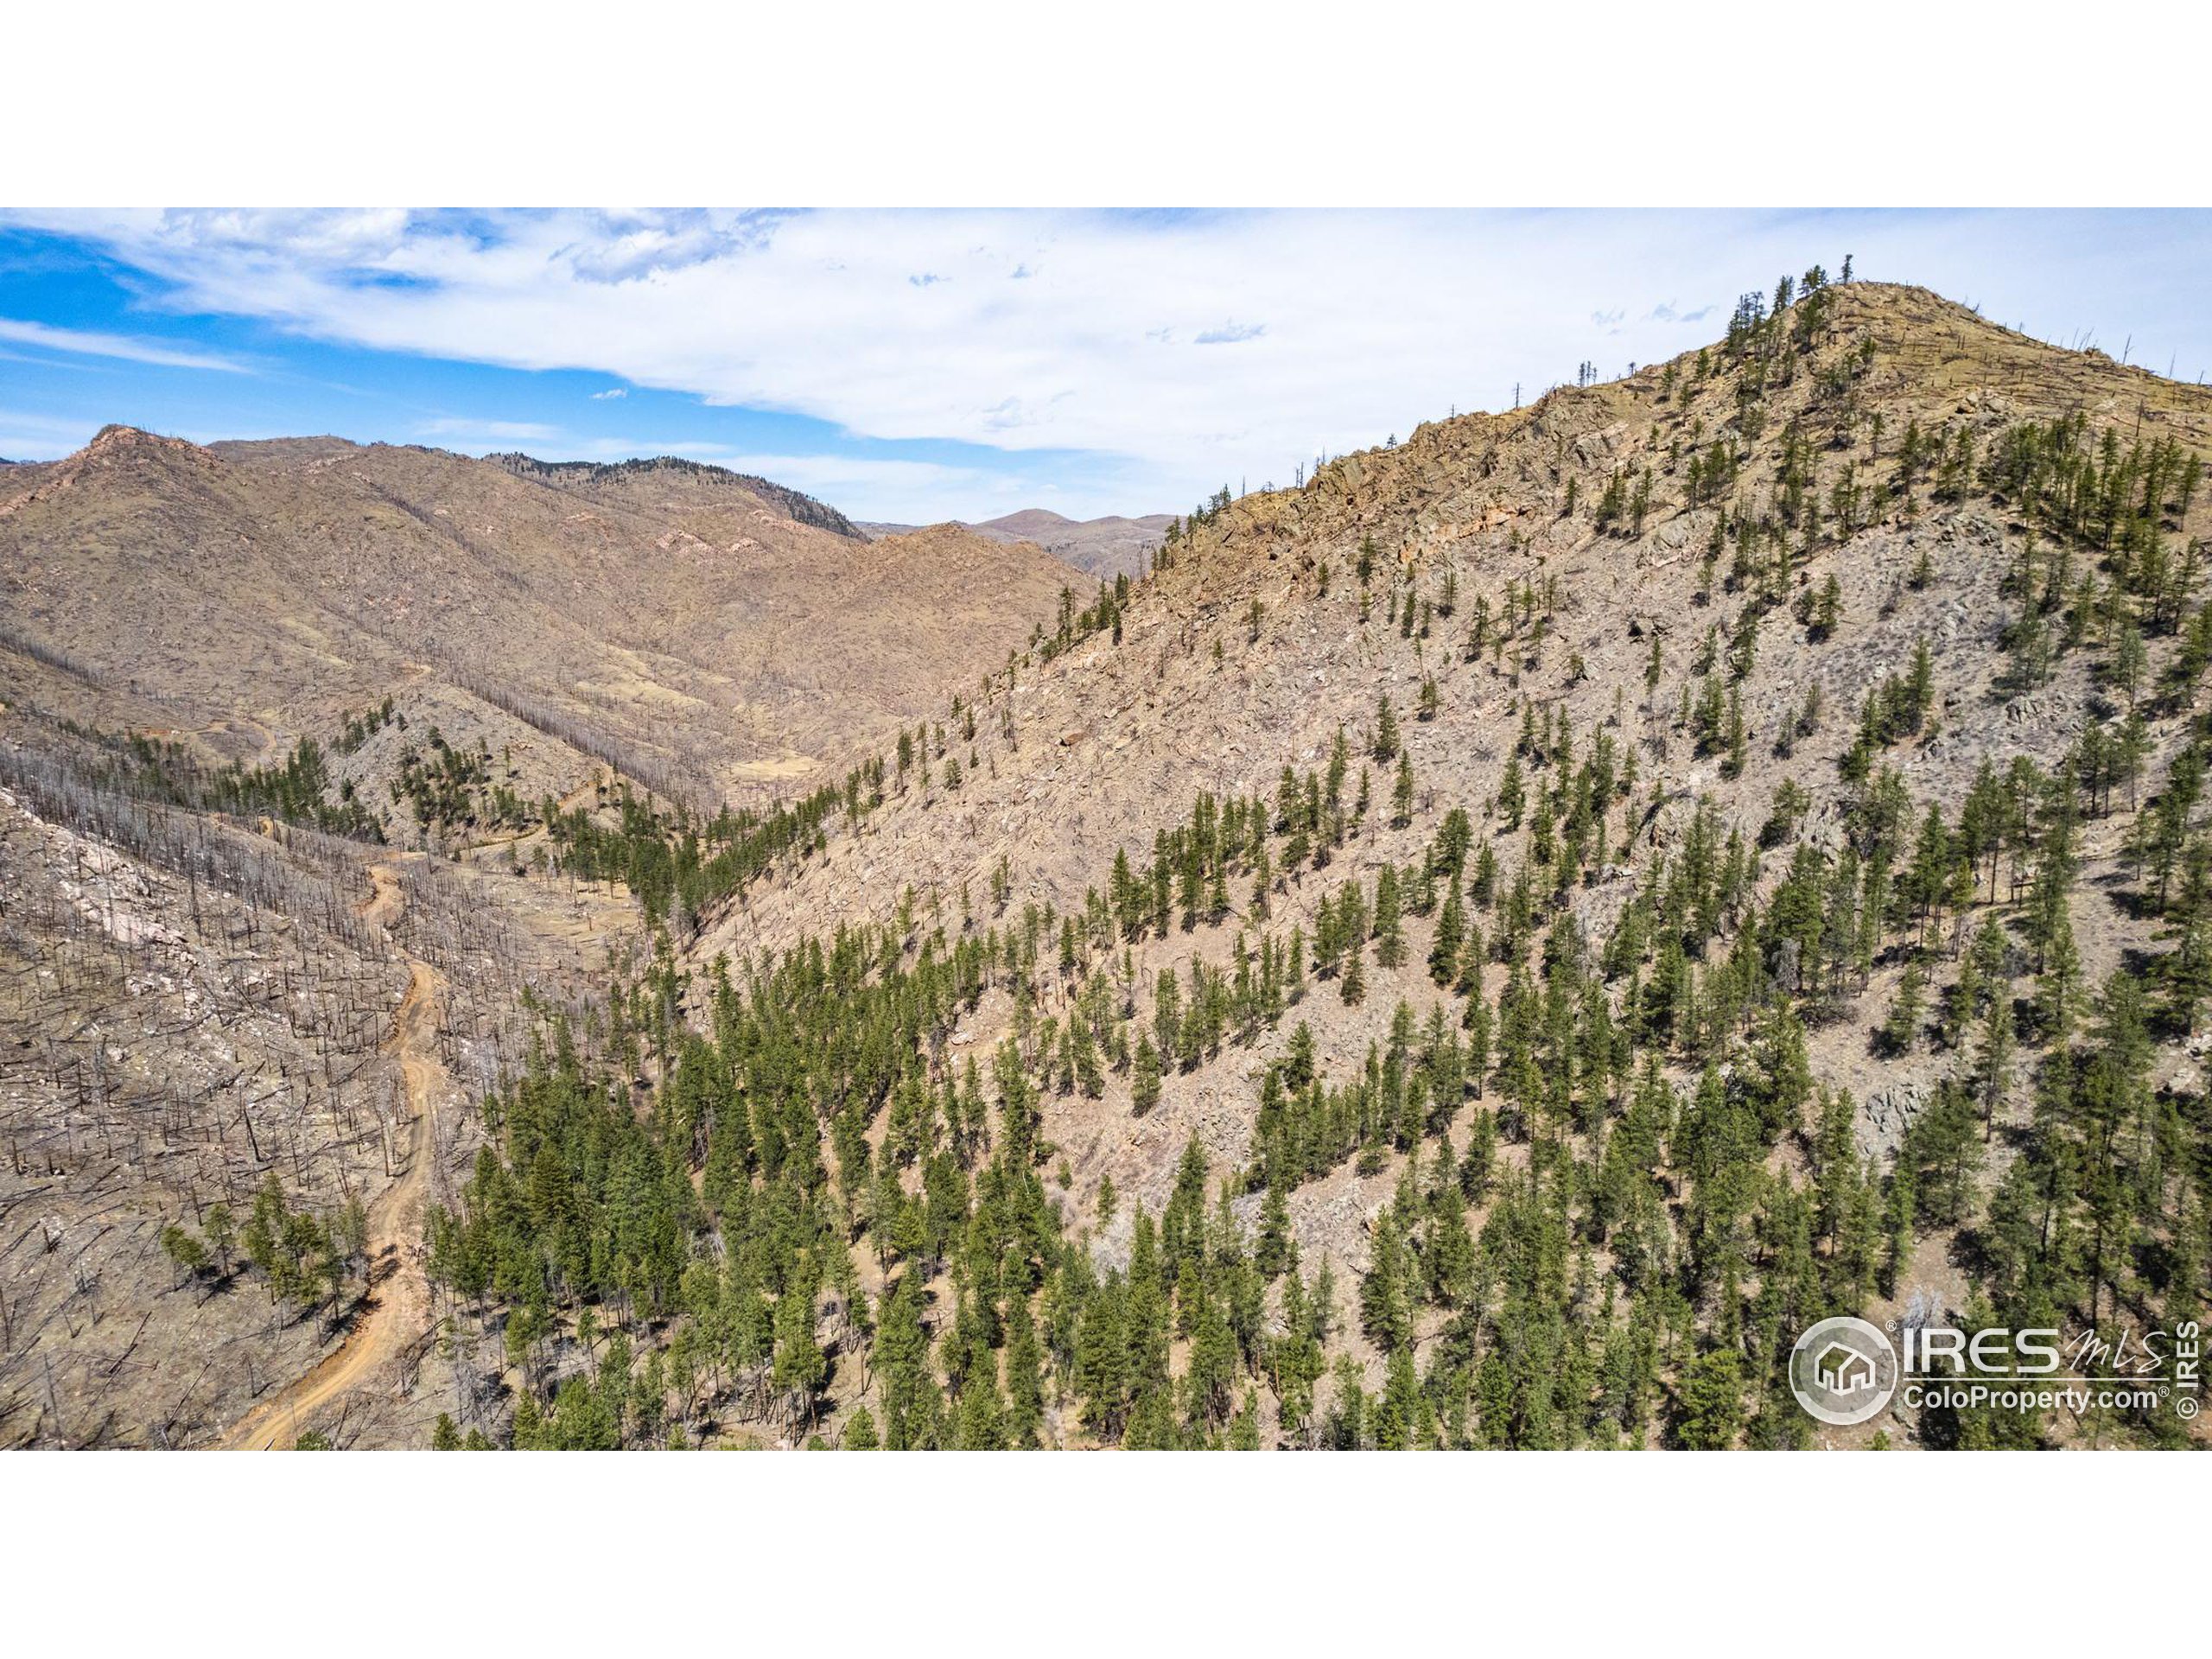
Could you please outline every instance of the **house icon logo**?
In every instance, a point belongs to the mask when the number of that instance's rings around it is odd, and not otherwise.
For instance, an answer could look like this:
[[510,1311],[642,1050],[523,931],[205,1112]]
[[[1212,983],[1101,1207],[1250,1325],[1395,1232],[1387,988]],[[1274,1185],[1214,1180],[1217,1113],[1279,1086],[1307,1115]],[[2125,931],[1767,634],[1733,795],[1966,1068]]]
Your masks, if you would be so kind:
[[1821,1319],[1801,1335],[1791,1353],[1789,1371],[1793,1393],[1809,1415],[1830,1426],[1849,1426],[1869,1421],[1887,1405],[1898,1381],[1898,1364],[1894,1349],[1885,1332],[1868,1321],[1850,1316]]
[[1815,1377],[1831,1392],[1847,1398],[1877,1387],[1876,1367],[1872,1358],[1840,1340],[1832,1340],[1814,1360]]

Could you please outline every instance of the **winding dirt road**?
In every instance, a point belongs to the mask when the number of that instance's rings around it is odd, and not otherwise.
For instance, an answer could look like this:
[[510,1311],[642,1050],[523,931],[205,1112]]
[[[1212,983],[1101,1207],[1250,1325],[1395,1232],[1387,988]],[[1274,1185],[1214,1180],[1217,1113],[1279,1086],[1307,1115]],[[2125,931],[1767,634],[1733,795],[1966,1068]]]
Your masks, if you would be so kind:
[[[249,1411],[221,1440],[223,1449],[274,1449],[292,1445],[316,1411],[362,1384],[427,1327],[429,1290],[410,1255],[419,1234],[422,1204],[434,1159],[436,1097],[446,1077],[435,1049],[438,999],[443,988],[440,975],[425,963],[410,957],[410,985],[396,1015],[391,1044],[400,1061],[410,1115],[406,1169],[369,1209],[370,1298],[340,1344],[302,1376]],[[374,894],[360,909],[363,915],[390,929],[404,909],[404,895],[394,860],[371,868]]]

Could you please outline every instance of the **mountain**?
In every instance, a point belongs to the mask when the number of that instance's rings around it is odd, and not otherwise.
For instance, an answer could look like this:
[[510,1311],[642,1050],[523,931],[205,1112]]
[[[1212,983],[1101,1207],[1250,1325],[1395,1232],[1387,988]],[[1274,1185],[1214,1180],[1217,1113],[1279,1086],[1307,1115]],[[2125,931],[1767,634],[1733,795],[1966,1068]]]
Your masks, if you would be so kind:
[[[1659,1065],[1678,1145],[1641,1198],[1669,1219],[1637,1243],[1695,1260],[1694,1101],[1707,1062],[1720,1082],[1788,1060],[1784,1099],[1732,1085],[1770,1118],[1747,1167],[1812,1179],[1819,1135],[1838,1135],[1892,1194],[1904,1161],[1928,1182],[1966,1115],[1995,1145],[1967,1192],[1922,1201],[1896,1265],[1849,1281],[1862,1306],[1892,1309],[1917,1294],[1962,1319],[1969,1287],[1994,1295],[2014,1280],[1961,1277],[1954,1260],[2016,1160],[2084,1157],[2036,1137],[2038,1057],[2140,982],[2157,1010],[2129,1084],[2138,1097],[2200,1102],[2186,917],[2145,893],[2133,847],[2190,842],[2200,816],[2186,782],[2204,754],[2196,689],[2212,650],[2201,580],[2212,393],[2027,339],[1922,289],[1856,284],[1823,290],[1702,352],[1511,412],[1429,423],[1402,445],[1333,461],[1303,486],[1232,501],[1169,543],[1115,625],[990,684],[957,790],[913,791],[707,929],[694,954],[798,942],[834,913],[848,926],[918,893],[924,912],[1062,940],[1039,992],[987,991],[951,1037],[950,1066],[1021,1033],[1025,1008],[1083,1011],[1098,1055],[1154,1051],[1163,1074],[1107,1062],[1090,1090],[1063,1036],[1019,1036],[1040,1078],[1037,1139],[1107,1264],[1128,1265],[1134,1205],[1158,1217],[1176,1203],[1192,1144],[1255,1229],[1271,1185],[1307,1264],[1371,1274],[1382,1236],[1419,1273],[1432,1160],[1500,1135],[1469,1229],[1503,1220],[1533,1158],[1599,1155],[1591,1131],[1635,1100],[1629,1077],[1580,1071],[1567,1033]],[[1990,994],[2002,979],[2015,1056],[1994,1100],[1974,1091]],[[1448,1330],[1452,1300],[1385,1287],[1426,1342]],[[1355,1325],[1346,1342],[1371,1388],[1385,1388],[1393,1344]],[[1294,956],[1309,973],[1302,1000],[1237,989]],[[1487,962],[1436,944],[1453,889],[1456,932],[1480,934]],[[1319,1077],[1326,1096],[1271,1105],[1269,1086]],[[1567,1236],[1600,1251],[1616,1226],[1567,1217]],[[1402,944],[1347,945],[1395,909]],[[1440,1065],[1466,1093],[1420,1106]],[[2129,1179],[2150,1179],[2158,1154],[2135,1139]],[[1478,993],[1490,1062],[1467,1057]],[[1586,1033],[1594,995],[1614,1033]],[[2100,1290],[2069,1278],[2082,1319]]]
[[[553,822],[463,825],[429,858],[375,845],[286,776],[213,782],[164,770],[145,728],[192,673],[163,643],[132,685],[108,630],[53,598],[52,567],[165,519],[55,516],[16,554],[48,630],[2,658],[39,696],[0,715],[0,997],[35,1039],[0,1057],[12,1147],[0,1194],[60,1234],[0,1263],[37,1333],[0,1357],[0,1439],[258,1442],[298,1427],[365,1444],[662,1445],[1416,1446],[2202,1444],[2204,1431],[2170,1407],[2064,1411],[1907,1406],[1836,1427],[1799,1409],[1787,1366],[1815,1319],[2142,1331],[2204,1317],[2212,1140],[2200,1028],[2212,990],[2207,537],[2212,393],[2026,338],[1921,289],[1815,282],[1751,298],[1707,348],[1505,414],[1460,416],[1178,523],[1141,579],[1067,594],[1021,637],[948,640],[925,705],[842,746],[843,784],[703,823],[613,779],[582,782]],[[521,502],[624,524],[660,474],[554,486],[488,467],[433,497],[456,533],[518,550],[452,565],[550,594]],[[162,450],[165,512],[228,527],[217,505],[317,462],[397,480],[419,465],[309,442],[256,461]],[[283,680],[293,638],[233,591],[249,571],[211,527],[142,569],[170,606],[238,618]],[[210,1265],[209,1198],[261,1192],[341,1241],[336,1284],[279,1256]],[[99,731],[39,701],[77,676],[99,676]],[[917,565],[1007,544],[941,525],[905,556]],[[671,756],[718,742],[674,702],[654,740]],[[582,579],[545,625],[613,632]],[[876,601],[866,625],[894,650],[906,607]],[[344,760],[417,737],[379,725]]]
[[[1155,514],[1134,518],[1114,515],[1078,522],[1045,509],[1027,509],[965,527],[996,541],[1032,543],[1053,556],[1100,581],[1141,574],[1174,519],[1173,515]],[[888,524],[861,524],[859,530],[872,536],[904,533],[912,527]]]
[[984,523],[975,527],[984,530],[991,530],[1041,543],[1043,538],[1057,532],[1065,532],[1079,527],[1078,522],[1046,509],[1025,509]]
[[201,447],[114,426],[67,461],[12,471],[0,509],[0,581],[9,595],[5,641],[74,668],[56,703],[91,708],[100,694],[155,698],[168,713],[162,724],[224,759],[268,760],[392,696],[434,697],[447,735],[565,751],[547,760],[569,781],[595,760],[688,799],[706,800],[834,767],[843,753],[928,711],[983,659],[1026,645],[1074,573],[1038,551],[945,529],[868,543],[836,510],[769,483],[677,460],[589,467],[313,438]]

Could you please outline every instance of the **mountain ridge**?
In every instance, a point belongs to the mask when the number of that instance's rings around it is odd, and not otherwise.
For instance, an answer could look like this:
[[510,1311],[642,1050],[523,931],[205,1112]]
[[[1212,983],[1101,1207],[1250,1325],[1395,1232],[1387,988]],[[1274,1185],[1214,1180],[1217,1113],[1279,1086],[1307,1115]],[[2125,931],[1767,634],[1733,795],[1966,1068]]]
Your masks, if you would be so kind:
[[753,493],[796,521],[827,530],[851,540],[866,540],[864,535],[842,512],[813,497],[766,479],[690,459],[668,455],[634,458],[612,462],[576,461],[548,462],[518,452],[499,452],[483,457],[521,476],[561,480],[572,479],[594,484],[635,474],[666,470],[725,479]]

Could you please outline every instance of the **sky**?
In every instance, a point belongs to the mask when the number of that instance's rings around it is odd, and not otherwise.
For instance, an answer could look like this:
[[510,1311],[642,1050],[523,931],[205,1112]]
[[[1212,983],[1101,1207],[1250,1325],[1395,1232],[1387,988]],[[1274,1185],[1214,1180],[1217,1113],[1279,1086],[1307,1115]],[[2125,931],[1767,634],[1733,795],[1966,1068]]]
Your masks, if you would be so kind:
[[1809,267],[1929,286],[2047,340],[2089,345],[2191,382],[2212,374],[2212,213],[2200,212],[1139,211],[0,211],[0,458],[54,459],[118,421],[200,442],[310,434],[563,460],[679,454],[771,477],[865,519],[922,523],[1045,507],[1071,516],[1185,511],[1216,490],[1290,483],[1300,465],[1408,434],[1424,419],[1531,400],[1590,360],[1608,377],[1717,339],[1738,295]]

